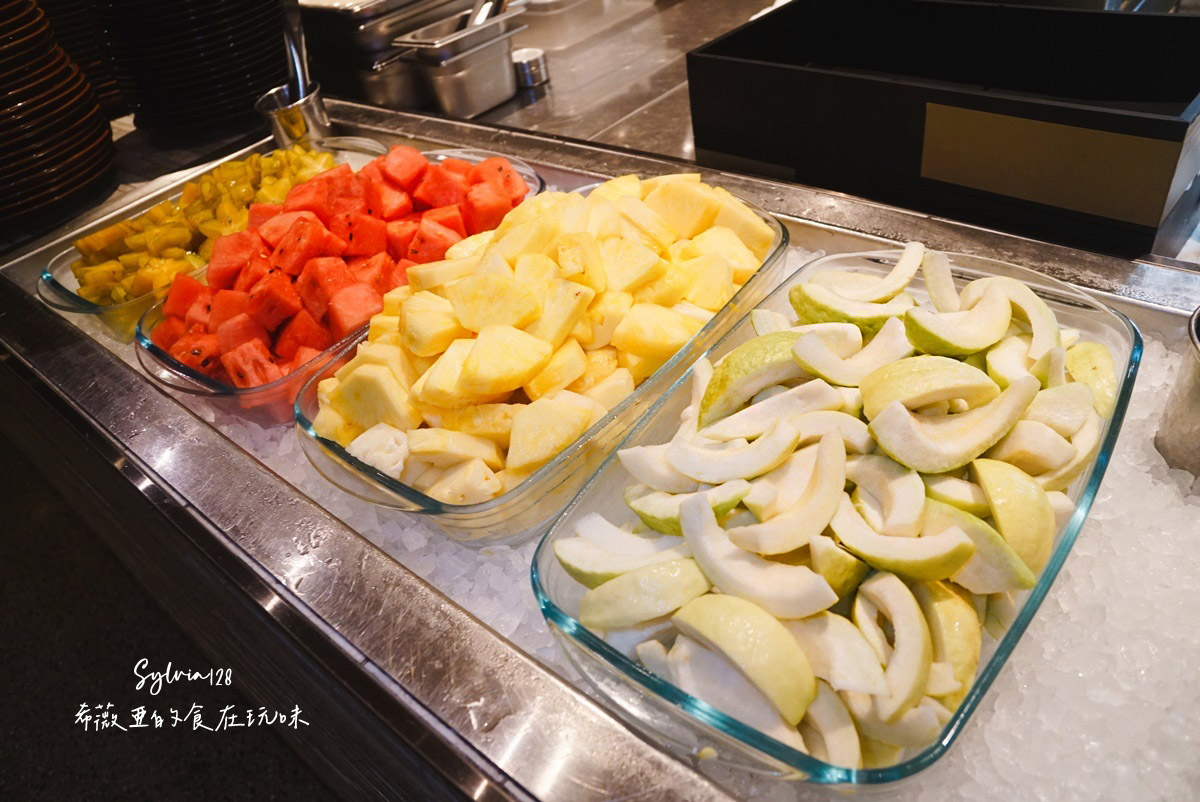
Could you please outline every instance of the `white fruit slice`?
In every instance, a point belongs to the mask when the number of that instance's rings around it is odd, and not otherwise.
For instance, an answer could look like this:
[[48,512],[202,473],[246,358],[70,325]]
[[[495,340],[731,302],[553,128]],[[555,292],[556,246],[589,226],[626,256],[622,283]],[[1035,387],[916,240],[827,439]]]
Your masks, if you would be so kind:
[[997,593],[988,596],[985,622],[984,626],[987,632],[997,641],[1002,639],[1015,620],[1017,613],[1017,607],[1012,593]]
[[904,537],[915,537],[920,533],[923,520],[926,497],[925,486],[917,472],[907,468],[882,455],[860,455],[846,460],[846,478],[879,501],[882,508],[881,534]]
[[862,594],[856,594],[852,608],[852,620],[874,652],[881,665],[886,666],[890,660],[893,649],[879,623],[880,612],[877,607]]
[[1023,334],[1006,337],[985,352],[984,357],[988,376],[993,379],[1000,388],[1004,388],[1021,376],[1030,375],[1035,362],[1028,357],[1031,338]]
[[926,353],[947,356],[964,356],[984,350],[999,341],[1008,329],[1012,308],[1007,295],[1001,288],[990,288],[984,294],[981,300],[967,311],[943,313],[917,308],[906,310],[905,325],[909,340],[917,349]]
[[784,393],[791,389],[783,385],[773,385],[755,394],[750,400],[749,405],[757,404]]
[[800,721],[816,693],[816,683],[807,657],[787,629],[772,615],[753,603],[729,594],[708,594],[690,602],[675,613],[672,620],[680,632],[728,658],[771,702],[788,724],[795,726]]
[[1054,514],[1044,489],[1029,475],[1010,464],[988,459],[977,459],[972,464],[974,477],[987,497],[998,531],[1035,575],[1042,570],[1049,558],[1056,529]]
[[934,702],[926,697],[916,706],[908,710],[894,722],[884,721],[872,703],[872,697],[852,692],[842,692],[840,695],[862,735],[897,747],[921,749],[927,746],[936,739],[942,728]]
[[953,665],[946,662],[940,662],[936,660],[931,664],[929,678],[925,693],[932,697],[943,697],[954,693],[961,689],[961,683],[955,678]]
[[800,618],[826,609],[837,601],[837,596],[822,577],[803,566],[771,561],[736,547],[718,524],[710,506],[702,499],[693,498],[682,505],[682,520],[684,536],[699,566],[722,593],[747,599],[773,615],[782,618]]
[[691,369],[692,374],[690,407],[694,410],[698,410],[705,391],[714,373],[714,368],[711,362],[705,357],[701,357],[693,365]]
[[941,401],[962,399],[972,408],[988,403],[999,395],[1000,389],[993,380],[981,371],[959,360],[934,355],[923,355],[899,360],[879,368],[863,378],[859,385],[863,398],[863,410],[868,419],[872,419],[892,401],[900,401],[907,409],[916,409]]
[[889,694],[874,697],[876,710],[883,721],[894,722],[905,712],[916,705],[923,697],[932,658],[932,647],[928,626],[917,600],[908,588],[896,575],[889,573],[877,573],[863,582],[858,591],[867,597],[891,623],[893,631],[893,651],[885,671]]
[[845,617],[827,612],[822,612],[807,618],[785,621],[785,625],[803,648],[817,677],[826,681],[836,690],[848,690],[881,696],[889,692],[882,665],[876,654],[859,629]]
[[806,372],[841,386],[857,386],[868,374],[882,366],[912,355],[913,349],[906,336],[903,323],[896,317],[884,324],[872,340],[859,352],[847,358],[840,357],[816,334],[802,334],[793,346],[792,353],[797,362]]
[[634,650],[634,654],[646,670],[670,682],[670,673],[667,650],[662,642],[654,638],[637,644]]
[[636,658],[636,649],[639,645],[648,641],[661,639],[669,637],[674,631],[669,618],[664,616],[635,626],[609,629],[604,632],[604,641],[630,659]]
[[805,744],[798,732],[784,721],[779,712],[763,694],[729,659],[703,646],[691,638],[682,635],[677,638],[667,657],[667,665],[671,681],[681,689],[729,716],[799,751],[808,753]]
[[1006,462],[1033,476],[1056,470],[1069,462],[1075,455],[1075,449],[1070,442],[1044,424],[1023,419],[1017,421],[1013,428],[994,446],[985,453],[988,458]]
[[802,283],[793,286],[789,291],[789,300],[800,324],[834,322],[854,324],[865,334],[874,334],[891,318],[903,314],[916,305],[912,297],[904,293],[885,303],[875,303],[856,301],[845,298],[833,289],[811,283]]
[[836,388],[842,397],[842,404],[840,411],[857,418],[861,416],[863,411],[863,399],[862,394],[859,388],[843,387]]
[[817,448],[816,444],[797,450],[783,464],[751,482],[751,489],[742,500],[742,504],[761,522],[773,517],[795,505],[803,495],[809,484],[816,460]]
[[674,438],[666,450],[666,460],[679,473],[708,484],[717,484],[738,479],[750,479],[768,472],[783,462],[792,453],[802,434],[795,424],[787,420],[776,421],[769,430],[756,440],[743,446],[716,448],[690,438]]
[[941,692],[930,691],[929,695],[934,696],[951,711],[956,710],[970,689],[978,666],[982,644],[982,629],[974,607],[944,582],[914,584],[912,590],[928,625],[935,663],[949,666],[957,688]]
[[890,300],[904,290],[916,275],[925,254],[925,246],[919,242],[909,242],[905,246],[899,258],[888,275],[879,279],[871,286],[860,289],[843,289],[839,291],[841,295],[852,300],[867,302],[882,302]]
[[861,454],[871,452],[873,443],[866,423],[844,412],[824,410],[802,414],[792,419],[792,423],[800,430],[799,447],[820,440],[826,433],[835,432],[842,438],[846,452]]
[[1053,347],[1030,367],[1030,373],[1038,378],[1044,388],[1050,388],[1066,384],[1066,370],[1065,366],[1066,354],[1065,349],[1058,347]]
[[923,473],[943,473],[963,466],[995,444],[1019,419],[1040,388],[1039,382],[1030,375],[1017,380],[990,403],[961,414],[925,419],[917,418],[900,403],[894,401],[879,412],[871,422],[870,429],[880,450],[900,463]]
[[830,288],[840,295],[846,290],[865,290],[875,287],[882,277],[871,273],[865,273],[846,270],[825,270],[807,275],[806,279],[811,283]]
[[579,621],[590,629],[605,629],[632,626],[670,613],[708,592],[710,584],[693,559],[681,559],[646,566],[623,574],[586,592],[580,602]]
[[706,427],[699,432],[701,437],[714,440],[730,440],[738,438],[754,438],[762,434],[778,419],[791,418],[803,413],[822,410],[838,410],[842,405],[842,396],[824,380],[816,379],[786,390],[763,401],[755,403]]
[[763,522],[728,530],[728,537],[736,545],[748,551],[764,554],[784,554],[806,545],[811,537],[820,533],[828,525],[836,510],[839,491],[844,487],[846,479],[846,458],[842,441],[836,433],[830,432],[822,437],[816,450],[814,467],[806,489],[795,504]]
[[921,266],[925,287],[931,301],[938,312],[958,312],[961,308],[961,300],[955,285],[946,254],[936,251],[926,251]]
[[966,285],[961,294],[962,305],[969,308],[980,302],[995,287],[1004,292],[1010,301],[1016,318],[1029,324],[1032,334],[1029,357],[1036,361],[1052,348],[1061,346],[1061,337],[1056,316],[1047,304],[1028,286],[1019,280],[1004,276],[991,276],[973,281]]
[[574,525],[575,534],[614,554],[633,555],[644,555],[656,553],[679,543],[678,538],[648,538],[631,532],[615,525],[598,513],[593,512],[582,516]]
[[888,744],[860,733],[860,740],[863,763],[863,768],[873,769],[887,768],[898,764],[905,750],[901,747]]
[[761,308],[755,308],[750,311],[751,324],[756,334],[760,336],[766,334],[785,330],[790,327],[790,323],[786,316],[781,313]]
[[921,474],[926,488],[926,495],[930,499],[954,506],[975,516],[986,516],[990,514],[990,509],[982,491],[975,483],[947,474]]
[[856,510],[849,496],[842,493],[840,504],[830,523],[831,528],[841,544],[865,562],[880,570],[893,572],[916,579],[941,579],[950,577],[969,560],[975,549],[971,540],[959,529],[951,527],[931,537],[901,538],[881,535],[871,529]]
[[844,358],[849,357],[859,352],[863,347],[862,331],[856,326],[849,323],[828,322],[797,325],[787,329],[792,333],[801,335],[808,334],[815,334],[836,356]]
[[567,573],[586,587],[595,588],[623,574],[656,564],[690,557],[691,553],[686,543],[680,542],[680,538],[643,538],[630,534],[642,540],[654,541],[660,548],[642,553],[624,554],[611,552],[583,537],[562,538],[554,543],[554,554]]
[[697,481],[678,472],[669,463],[666,458],[666,453],[669,443],[650,446],[635,446],[618,451],[618,458],[626,470],[640,482],[656,490],[673,493],[688,493],[697,491],[700,485]]
[[822,747],[821,759],[833,765],[854,769],[862,768],[862,755],[859,736],[851,716],[840,698],[825,682],[817,681],[817,695],[811,703],[801,724],[801,733],[812,730],[817,737],[805,740],[815,755],[816,751],[814,741],[819,741]]
[[1097,342],[1079,342],[1068,349],[1066,355],[1066,367],[1074,380],[1085,384],[1093,391],[1095,408],[1101,417],[1109,417],[1115,404],[1117,381],[1113,356],[1106,346]]
[[792,332],[775,332],[752,339],[732,350],[721,359],[708,383],[699,406],[699,426],[706,426],[732,413],[756,393],[769,386],[801,378],[804,374],[791,355],[791,346],[799,335]]
[[670,494],[659,491],[644,493],[645,487],[640,492],[637,485],[632,486],[625,491],[625,500],[629,507],[651,529],[669,535],[681,535],[680,508],[682,502],[694,495],[705,495],[718,518],[732,511],[750,490],[750,484],[742,480],[736,480],[693,494]]
[[1085,422],[1069,440],[1076,450],[1076,456],[1061,468],[1036,477],[1036,481],[1046,490],[1065,490],[1083,471],[1099,446],[1104,423],[1099,415],[1094,412],[1089,411]]
[[870,570],[868,565],[840,546],[830,537],[823,535],[815,535],[809,540],[811,564],[814,570],[825,578],[839,598],[845,597],[855,590]]
[[980,594],[1030,588],[1036,583],[1036,578],[1020,557],[998,532],[978,517],[961,509],[931,499],[927,503],[924,536],[933,536],[951,528],[957,528],[967,535],[975,545],[975,553],[950,579],[973,593]]
[[1023,419],[1045,424],[1064,438],[1069,438],[1079,431],[1093,409],[1093,395],[1091,389],[1081,382],[1071,382],[1061,385],[1045,389],[1038,393],[1024,414]]
[[1047,497],[1055,514],[1056,528],[1060,532],[1074,514],[1076,507],[1075,503],[1064,493],[1060,491],[1047,491]]

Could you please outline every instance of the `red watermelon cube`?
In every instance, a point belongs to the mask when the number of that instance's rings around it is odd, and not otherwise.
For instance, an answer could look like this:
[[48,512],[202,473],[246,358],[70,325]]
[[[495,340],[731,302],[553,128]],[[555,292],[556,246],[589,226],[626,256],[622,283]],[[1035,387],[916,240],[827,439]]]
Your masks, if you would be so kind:
[[300,346],[292,359],[286,365],[280,366],[283,371],[289,374],[304,366],[321,355],[321,351],[308,346]]
[[258,232],[262,238],[270,248],[274,249],[293,224],[300,219],[309,219],[315,222],[320,222],[316,215],[309,211],[300,211],[298,212],[283,212],[270,218],[259,227]]
[[273,331],[283,322],[299,311],[303,306],[289,276],[273,271],[259,281],[250,291],[246,309],[246,313],[260,324],[268,331]]
[[413,211],[412,201],[406,192],[394,186],[389,182],[382,179],[378,181],[370,180],[365,180],[368,213],[383,220],[394,220],[405,216]]
[[219,290],[214,294],[210,310],[209,321],[209,330],[217,333],[222,323],[240,314],[245,312],[249,297],[249,293],[244,291],[230,290]]
[[368,206],[366,191],[366,181],[358,176],[351,174],[330,180],[330,218],[356,213],[366,213]]
[[310,259],[330,255],[339,255],[345,250],[345,242],[332,234],[320,223],[306,219],[302,219],[295,222],[278,244],[271,257],[271,266],[279,268],[291,275],[299,275],[305,265]]
[[428,209],[459,204],[464,200],[468,186],[468,178],[450,171],[440,165],[432,165],[426,172],[419,186],[411,193],[414,200],[424,204]]
[[441,161],[441,166],[450,171],[456,173],[465,177],[469,176],[473,166],[471,162],[461,159],[451,158],[447,158]]
[[431,219],[426,218],[421,220],[416,233],[411,242],[407,257],[415,262],[424,264],[444,259],[446,250],[452,245],[463,238],[456,232],[451,230]]
[[186,333],[186,326],[183,318],[175,316],[164,317],[156,327],[151,331],[150,338],[153,343],[165,352],[169,352],[176,341]]
[[343,260],[337,257],[323,257],[310,260],[297,280],[295,286],[305,308],[315,321],[321,321],[325,316],[331,298],[340,290],[355,283],[356,279]]
[[255,255],[238,276],[233,288],[235,291],[248,293],[254,285],[271,271],[269,257],[265,255]]
[[256,339],[262,341],[265,346],[270,344],[270,336],[266,329],[249,315],[243,312],[225,321],[215,330],[222,353],[227,353],[234,350],[245,342]]
[[184,317],[196,299],[208,289],[202,282],[186,274],[180,273],[175,276],[164,301],[162,310],[164,317],[171,316]]
[[370,256],[387,250],[387,225],[385,221],[360,213],[354,213],[343,219],[347,230],[344,236],[340,231],[336,234],[347,243],[342,256]]
[[510,162],[502,157],[491,157],[475,165],[468,177],[471,184],[486,183],[492,183],[504,194],[510,198],[511,205],[515,206],[525,197],[529,189],[525,181],[513,168]]
[[320,180],[329,181],[336,184],[340,180],[344,180],[354,176],[354,170],[347,164],[343,163],[336,166],[316,175],[313,180]]
[[220,356],[220,360],[234,385],[243,388],[260,386],[282,378],[283,372],[273,363],[270,353],[261,340],[253,339],[243,343],[235,349]]
[[187,310],[184,320],[187,331],[207,332],[213,295],[210,288],[204,287]]
[[385,156],[381,165],[382,172],[392,181],[411,195],[429,166],[429,162],[419,151],[409,146],[398,145],[392,147]]
[[512,207],[511,199],[494,184],[485,182],[471,186],[468,190],[466,200],[463,206],[466,230],[470,235],[495,229]]
[[306,309],[301,309],[282,327],[275,344],[275,353],[281,360],[292,360],[302,348],[314,349],[319,352],[329,347],[333,342],[329,332],[314,319]]
[[215,334],[189,333],[178,338],[172,345],[169,351],[170,356],[185,366],[202,374],[212,376],[221,367],[219,341]]
[[365,165],[359,172],[359,175],[372,182],[379,182],[387,180],[382,169],[382,165],[384,157],[379,157]]
[[386,229],[387,233],[387,248],[389,255],[398,260],[406,258],[411,243],[418,229],[419,221],[413,220],[399,220],[387,223]]
[[410,260],[403,259],[394,264],[386,280],[385,287],[385,292],[394,288],[408,284],[407,270],[409,266],[415,263]]
[[362,283],[356,283],[342,289],[331,298],[328,311],[328,323],[330,331],[334,338],[339,340],[367,324],[372,316],[383,310],[382,295],[369,285]]
[[214,243],[206,273],[207,284],[215,290],[231,288],[235,283],[238,275],[254,256],[266,253],[266,247],[262,239],[255,230],[246,230],[218,238]]
[[283,206],[284,212],[303,211],[309,211],[316,215],[322,223],[328,224],[330,213],[330,202],[329,181],[310,180],[292,187],[287,194]]
[[422,215],[422,219],[430,219],[456,232],[462,237],[467,236],[464,220],[459,206],[445,206],[425,211]]
[[357,280],[374,288],[381,294],[392,288],[390,281],[395,265],[394,260],[385,252],[381,252],[350,266]]
[[248,208],[248,228],[257,229],[273,217],[281,213],[283,208],[281,204],[251,203]]

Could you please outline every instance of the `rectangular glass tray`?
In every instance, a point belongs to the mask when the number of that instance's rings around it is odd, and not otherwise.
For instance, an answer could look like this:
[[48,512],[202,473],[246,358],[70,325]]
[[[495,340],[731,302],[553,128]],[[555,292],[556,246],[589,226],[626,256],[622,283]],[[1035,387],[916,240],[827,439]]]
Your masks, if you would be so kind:
[[[1051,306],[1062,325],[1080,329],[1084,338],[1103,342],[1113,353],[1119,381],[1114,411],[1104,425],[1097,454],[1067,492],[1077,508],[1056,536],[1051,558],[1032,589],[1017,595],[1018,612],[1012,625],[998,644],[986,637],[975,684],[933,744],[893,766],[880,769],[852,769],[831,765],[795,750],[730,717],[642,668],[582,625],[575,616],[585,588],[568,575],[555,559],[552,546],[559,538],[572,536],[577,519],[594,511],[618,523],[635,519],[623,501],[623,489],[635,482],[615,456],[620,448],[666,442],[678,428],[681,412],[690,400],[690,368],[658,399],[600,467],[539,543],[530,572],[534,593],[551,630],[572,664],[620,718],[674,753],[778,778],[844,786],[876,786],[909,778],[938,761],[958,736],[1010,655],[1055,580],[1082,527],[1114,449],[1133,386],[1142,350],[1142,338],[1136,326],[1123,314],[1092,298],[1085,292],[1035,271],[987,258],[949,254],[957,285],[988,275],[1006,275],[1022,280]],[[833,256],[813,262],[795,273],[761,303],[759,307],[789,314],[788,289],[837,260],[837,268],[886,275],[901,251],[897,250]],[[714,361],[755,335],[748,314],[704,355]],[[920,302],[926,299],[920,275],[908,289]]]

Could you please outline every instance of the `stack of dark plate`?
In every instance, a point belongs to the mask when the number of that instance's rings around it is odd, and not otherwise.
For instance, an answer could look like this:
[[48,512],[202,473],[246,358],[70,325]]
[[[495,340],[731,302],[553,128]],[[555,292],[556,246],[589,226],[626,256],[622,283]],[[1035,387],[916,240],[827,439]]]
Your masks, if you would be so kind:
[[43,221],[113,178],[115,155],[111,129],[85,76],[57,44],[44,12],[31,0],[0,0],[0,215],[0,228],[9,228],[33,220]]
[[105,36],[96,18],[93,0],[36,0],[47,16],[58,43],[73,61],[81,68],[91,84],[101,106],[111,119],[127,113],[106,49]]
[[119,86],[134,110],[136,127],[175,141],[197,141],[260,124],[253,107],[257,97],[285,81],[286,71],[281,4],[276,0],[93,0],[98,18],[106,31]]

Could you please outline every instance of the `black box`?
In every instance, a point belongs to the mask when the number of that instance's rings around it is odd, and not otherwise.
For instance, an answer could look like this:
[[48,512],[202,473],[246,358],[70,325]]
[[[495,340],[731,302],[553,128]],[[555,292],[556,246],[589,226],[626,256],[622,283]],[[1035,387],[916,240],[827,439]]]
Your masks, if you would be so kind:
[[749,170],[1065,244],[1129,256],[1168,251],[1189,234],[1200,207],[1200,125],[1200,17],[906,0],[796,0],[688,54],[687,65],[697,159],[703,164]]

